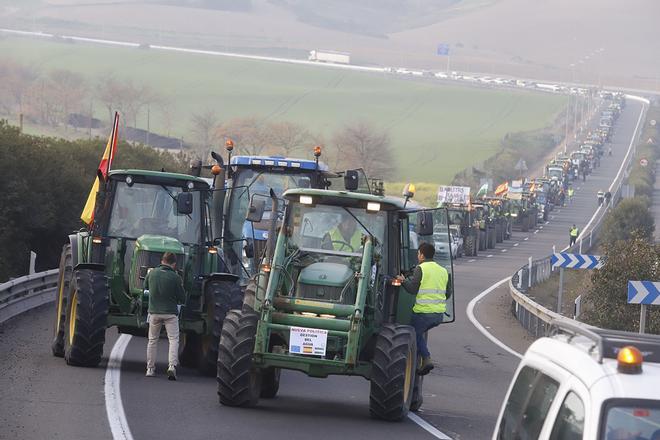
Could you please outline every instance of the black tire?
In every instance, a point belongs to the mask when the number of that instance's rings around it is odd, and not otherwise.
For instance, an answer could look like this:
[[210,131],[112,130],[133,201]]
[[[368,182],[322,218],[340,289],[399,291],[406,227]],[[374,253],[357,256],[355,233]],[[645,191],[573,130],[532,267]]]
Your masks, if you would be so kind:
[[258,402],[261,386],[261,373],[253,365],[253,353],[256,336],[257,323],[259,318],[257,314],[251,311],[231,310],[226,316],[222,330],[219,346],[217,365],[217,379],[219,400],[221,404],[228,406],[239,406],[246,407],[255,406]]
[[402,325],[384,324],[377,337],[372,364],[372,374],[370,382],[370,412],[373,417],[390,421],[397,421],[402,419],[408,414],[412,400],[417,360],[417,350],[414,330],[410,326]]
[[71,285],[72,271],[72,252],[70,244],[65,244],[61,254],[59,269],[59,274],[57,290],[57,295],[55,303],[55,319],[53,329],[53,341],[51,347],[53,355],[57,357],[64,357],[64,342],[67,307],[67,301]]
[[280,381],[280,376],[281,370],[278,368],[270,367],[262,370],[262,379],[260,397],[263,398],[275,398],[279,389]]
[[109,303],[107,281],[103,272],[89,269],[82,269],[73,271],[70,299],[68,306],[64,356],[66,361],[70,365],[89,367],[95,367],[100,363],[104,345]]
[[466,256],[476,256],[477,254],[477,250],[476,237],[473,235],[468,235],[465,240],[464,247]]
[[486,239],[486,235],[485,231],[481,230],[478,231],[479,236],[478,243],[478,250],[481,251],[485,251],[487,247]]
[[218,353],[218,349],[224,321],[229,310],[242,308],[243,296],[240,285],[236,282],[215,280],[208,283],[205,288],[205,298],[207,318],[207,324],[210,328],[210,333],[199,338],[200,343],[199,348],[199,369],[200,373],[208,376],[212,376],[217,372]]
[[201,341],[200,342],[201,336],[191,332],[181,332],[179,340],[179,362],[182,367],[189,368],[197,368],[199,365]]
[[415,376],[415,382],[413,390],[413,394],[410,406],[410,411],[417,412],[421,407],[423,403],[423,383],[424,377],[417,374]]
[[526,215],[521,218],[521,231],[524,232],[528,232],[529,230],[529,219]]

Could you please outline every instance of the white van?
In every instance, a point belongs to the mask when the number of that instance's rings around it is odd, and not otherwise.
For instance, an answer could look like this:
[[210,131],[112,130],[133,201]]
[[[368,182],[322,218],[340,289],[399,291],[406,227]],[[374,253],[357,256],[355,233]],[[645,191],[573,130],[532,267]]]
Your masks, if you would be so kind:
[[539,339],[530,346],[517,369],[500,412],[492,440],[536,439],[571,440],[585,439],[612,440],[660,440],[660,336],[605,330],[563,320],[553,323],[554,336]]

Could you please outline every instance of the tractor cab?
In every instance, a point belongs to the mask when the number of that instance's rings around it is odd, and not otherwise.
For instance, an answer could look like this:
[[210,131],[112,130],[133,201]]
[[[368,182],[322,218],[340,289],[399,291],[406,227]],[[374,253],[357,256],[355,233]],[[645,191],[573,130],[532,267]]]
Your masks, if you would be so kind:
[[[417,263],[417,248],[423,240],[432,244],[436,235],[449,235],[448,214],[445,208],[423,209],[408,202],[412,192],[404,199],[355,192],[352,185],[352,190],[292,189],[285,192],[281,201],[271,195],[273,206],[285,205],[284,216],[277,238],[269,235],[267,249],[254,284],[247,289],[243,309],[230,312],[225,323],[218,362],[218,393],[222,404],[233,406],[254,406],[260,397],[274,397],[279,387],[279,373],[281,369],[297,370],[313,377],[325,378],[329,375],[360,375],[371,381],[370,410],[375,417],[390,420],[401,420],[411,409],[418,410],[422,399],[422,378],[416,374],[417,356],[414,330],[409,324],[416,295],[405,292],[396,275],[411,272]],[[437,256],[437,262],[448,270],[450,281],[447,285],[445,323],[454,322],[453,267],[451,253]],[[245,347],[253,347],[251,356],[246,357]]]
[[174,173],[129,169],[111,171],[101,184],[96,200],[92,227],[71,235],[62,253],[56,301],[56,316],[52,349],[54,356],[63,356],[70,365],[95,367],[101,361],[106,327],[116,326],[121,333],[144,335],[148,327],[147,314],[150,298],[145,283],[149,271],[158,266],[164,253],[169,252],[176,254],[176,269],[182,279],[186,298],[179,319],[182,334],[181,364],[198,367],[204,372],[214,371],[221,322],[227,310],[241,305],[242,295],[231,288],[238,277],[226,272],[226,267],[212,241],[214,234],[210,220],[211,189],[207,181],[197,176]]
[[[328,171],[328,166],[318,160],[320,148],[315,150],[316,160],[295,159],[278,156],[238,156],[230,157],[227,176],[230,180],[226,189],[226,198],[224,210],[224,224],[223,249],[232,273],[239,275],[244,280],[249,279],[258,269],[255,262],[259,260],[264,252],[268,234],[271,212],[271,203],[270,192],[273,191],[276,197],[281,197],[286,190],[294,188],[326,188],[329,184],[328,179],[337,175]],[[265,216],[258,222],[247,221],[249,207],[259,205]],[[283,214],[283,205],[277,215],[281,218]]]

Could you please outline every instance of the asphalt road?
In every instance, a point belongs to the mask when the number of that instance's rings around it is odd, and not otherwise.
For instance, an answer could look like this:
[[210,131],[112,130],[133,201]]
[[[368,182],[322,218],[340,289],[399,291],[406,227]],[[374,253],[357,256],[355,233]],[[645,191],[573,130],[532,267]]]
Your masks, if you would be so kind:
[[[276,399],[263,399],[256,409],[238,409],[223,407],[217,401],[215,379],[199,377],[194,371],[181,369],[178,382],[170,382],[165,379],[166,345],[161,341],[157,378],[144,378],[145,338],[132,337],[121,362],[121,400],[132,437],[136,439],[184,438],[189,440],[279,438],[308,440],[312,435],[325,440],[359,436],[364,439],[434,438],[410,419],[400,423],[388,423],[372,420],[368,413],[368,382],[360,378],[341,377],[312,379],[298,373],[283,373],[280,393]],[[425,380],[424,405],[418,415],[453,439],[484,439],[490,436],[501,401],[518,359],[495,345],[478,331],[467,318],[465,310],[469,301],[494,283],[509,276],[531,256],[540,257],[550,253],[554,244],[559,250],[567,244],[569,226],[574,223],[583,228],[596,208],[596,192],[609,186],[625,155],[641,110],[641,104],[630,100],[618,121],[613,141],[613,158],[605,157],[601,166],[584,183],[577,182],[573,205],[553,211],[549,222],[528,233],[515,232],[512,239],[475,258],[462,258],[455,266],[457,321],[433,330],[430,336],[430,349],[438,366]],[[21,438],[112,439],[103,392],[106,361],[117,337],[116,329],[109,328],[103,364],[95,369],[67,367],[63,361],[50,355],[52,309],[46,306],[16,318],[0,327],[0,438]],[[487,326],[497,326],[497,334],[513,347],[520,347],[520,333],[505,327],[518,325],[509,319],[499,320],[492,318],[502,314],[502,302],[484,300],[477,307],[476,313]]]

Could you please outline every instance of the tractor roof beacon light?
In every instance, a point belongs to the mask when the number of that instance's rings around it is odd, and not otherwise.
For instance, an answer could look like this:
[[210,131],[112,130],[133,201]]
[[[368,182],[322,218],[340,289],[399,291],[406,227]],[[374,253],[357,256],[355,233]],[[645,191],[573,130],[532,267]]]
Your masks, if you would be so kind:
[[620,373],[629,374],[640,374],[642,371],[643,356],[639,349],[633,346],[625,346],[618,351],[617,358],[617,369]]
[[322,153],[322,147],[319,145],[318,145],[313,148],[313,154],[315,158],[316,166],[317,171],[318,169],[319,159]]
[[234,143],[232,139],[230,138],[228,139],[227,139],[225,143],[225,147],[228,153],[228,164],[231,164],[231,160],[232,154],[234,147]]
[[402,194],[405,199],[405,203],[404,206],[407,205],[407,202],[414,197],[415,192],[415,188],[414,184],[410,183],[408,183],[404,188],[403,192]]

